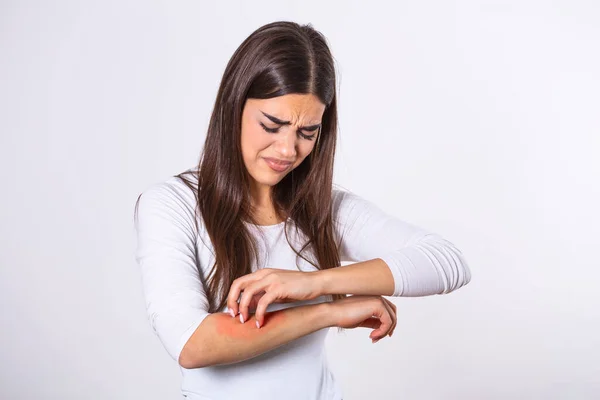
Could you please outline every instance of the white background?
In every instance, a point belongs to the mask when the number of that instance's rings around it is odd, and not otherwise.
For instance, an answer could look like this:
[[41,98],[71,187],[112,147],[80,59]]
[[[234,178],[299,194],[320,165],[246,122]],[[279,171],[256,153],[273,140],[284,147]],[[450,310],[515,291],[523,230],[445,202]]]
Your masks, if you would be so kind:
[[594,1],[408,1],[383,2],[267,1],[209,3],[198,1],[4,1],[0,5],[0,177],[3,181],[0,202],[0,302],[2,321],[0,332],[0,398],[9,399],[179,399],[180,372],[155,337],[146,318],[139,273],[134,258],[133,207],[139,192],[197,163],[221,75],[233,51],[255,28],[278,19],[311,24],[328,38],[338,69],[340,130],[335,180],[399,217],[444,235],[464,252],[472,271],[472,282],[451,295],[396,299],[399,320],[395,336],[371,345],[369,330],[330,331],[326,350],[347,399],[600,399],[599,269],[600,224],[600,5]]

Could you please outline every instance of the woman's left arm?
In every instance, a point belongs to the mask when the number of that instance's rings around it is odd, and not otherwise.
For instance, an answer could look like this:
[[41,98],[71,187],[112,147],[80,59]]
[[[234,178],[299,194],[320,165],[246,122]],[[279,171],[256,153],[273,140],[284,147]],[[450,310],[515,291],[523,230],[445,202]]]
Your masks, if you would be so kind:
[[231,286],[226,302],[233,318],[240,314],[242,322],[248,320],[252,303],[256,302],[256,318],[258,325],[262,326],[267,307],[270,303],[292,300],[305,300],[328,294],[378,295],[414,297],[448,293],[467,284],[471,278],[471,273],[461,252],[451,243],[438,235],[389,215],[374,204],[351,192],[333,189],[333,224],[341,261],[354,261],[354,264],[323,270],[305,272],[264,268],[236,279]]
[[339,247],[341,261],[354,261],[354,264],[317,271],[320,293],[325,294],[340,294],[379,295],[413,297],[449,293],[469,283],[471,279],[471,272],[461,251],[453,244],[439,235],[389,215],[373,203],[351,192],[333,188],[333,221]]

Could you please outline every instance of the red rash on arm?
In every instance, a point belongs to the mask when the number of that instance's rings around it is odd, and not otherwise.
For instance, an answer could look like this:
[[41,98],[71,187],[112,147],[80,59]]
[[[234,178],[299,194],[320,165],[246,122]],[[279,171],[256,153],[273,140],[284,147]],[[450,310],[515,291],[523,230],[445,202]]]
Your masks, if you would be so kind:
[[286,319],[285,313],[277,311],[264,313],[264,324],[259,330],[256,326],[255,319],[251,317],[250,320],[242,324],[239,318],[232,318],[229,313],[216,313],[216,329],[218,334],[234,338],[249,338],[257,332],[262,332],[263,330],[275,325],[283,323]]
[[332,317],[331,307],[328,303],[287,307],[276,311],[264,313],[265,323],[260,329],[256,327],[256,321],[255,314],[250,315],[249,320],[242,324],[238,318],[234,318],[225,312],[212,313],[201,323],[187,343],[182,351],[181,365],[186,368],[201,368],[214,365],[225,365],[246,360],[324,328],[335,326],[335,322]]
[[276,324],[279,324],[284,322],[287,318],[285,314],[281,312],[279,312],[283,310],[277,310],[279,311],[269,312],[265,313],[264,318],[264,323],[262,327],[259,329],[267,328]]

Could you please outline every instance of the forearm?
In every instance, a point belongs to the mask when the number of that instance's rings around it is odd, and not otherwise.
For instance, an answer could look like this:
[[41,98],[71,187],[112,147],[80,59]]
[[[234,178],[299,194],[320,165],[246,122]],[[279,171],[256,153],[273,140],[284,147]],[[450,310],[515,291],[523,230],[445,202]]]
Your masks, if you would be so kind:
[[333,294],[376,295],[382,295],[391,296],[394,292],[394,278],[390,269],[383,260],[376,258],[376,259],[324,270],[316,271],[316,281],[320,282],[320,291],[322,295]]
[[214,313],[205,318],[183,348],[179,361],[180,365],[186,368],[199,368],[208,366],[235,363],[252,358],[289,342],[324,328],[334,326],[331,315],[328,311],[328,303],[320,303],[293,307],[266,313],[264,324],[259,330],[256,326],[253,314],[243,325],[238,318],[233,318],[227,313]]

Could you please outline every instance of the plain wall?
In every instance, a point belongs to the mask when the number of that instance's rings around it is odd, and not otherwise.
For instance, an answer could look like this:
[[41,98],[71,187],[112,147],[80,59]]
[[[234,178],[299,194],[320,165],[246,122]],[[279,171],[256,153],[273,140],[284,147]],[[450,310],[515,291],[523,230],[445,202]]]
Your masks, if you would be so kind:
[[155,337],[146,318],[138,268],[134,258],[133,206],[140,191],[195,164],[198,160],[218,85],[226,64],[238,45],[259,26],[280,19],[312,24],[328,38],[338,68],[340,128],[335,180],[396,216],[445,236],[464,252],[474,277],[469,285],[451,294],[416,298],[391,298],[399,308],[396,334],[373,345],[368,338],[370,330],[330,331],[326,343],[331,365],[348,399],[591,399],[600,397],[599,261],[600,235],[600,75],[600,6],[594,1],[477,1],[367,2],[281,1],[224,2],[115,1],[3,1],[0,6],[0,176],[3,185],[0,200],[0,306],[2,311],[0,397],[6,399],[179,399],[180,370]]

